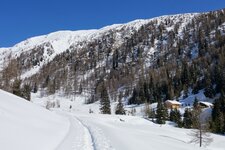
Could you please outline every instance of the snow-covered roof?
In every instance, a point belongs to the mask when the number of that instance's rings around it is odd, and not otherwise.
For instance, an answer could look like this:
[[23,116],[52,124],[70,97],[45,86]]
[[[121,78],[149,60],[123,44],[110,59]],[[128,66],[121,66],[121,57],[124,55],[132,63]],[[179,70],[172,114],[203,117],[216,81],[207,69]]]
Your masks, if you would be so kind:
[[181,105],[181,103],[177,101],[173,100],[167,100],[164,102],[166,102],[177,105]]
[[213,106],[213,104],[209,102],[199,101],[199,103],[204,104],[204,105],[209,107]]

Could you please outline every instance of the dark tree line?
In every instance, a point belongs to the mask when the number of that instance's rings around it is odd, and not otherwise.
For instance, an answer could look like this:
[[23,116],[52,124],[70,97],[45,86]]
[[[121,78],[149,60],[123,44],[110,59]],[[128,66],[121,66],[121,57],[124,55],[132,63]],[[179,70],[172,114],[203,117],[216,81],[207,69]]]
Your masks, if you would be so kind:
[[13,82],[12,87],[12,93],[25,99],[29,101],[30,101],[31,97],[31,88],[29,84],[23,84],[25,85],[21,86],[21,80],[17,79]]
[[212,131],[216,133],[225,134],[225,96],[223,91],[220,98],[215,100],[214,105],[214,107],[212,111],[212,118],[211,127]]

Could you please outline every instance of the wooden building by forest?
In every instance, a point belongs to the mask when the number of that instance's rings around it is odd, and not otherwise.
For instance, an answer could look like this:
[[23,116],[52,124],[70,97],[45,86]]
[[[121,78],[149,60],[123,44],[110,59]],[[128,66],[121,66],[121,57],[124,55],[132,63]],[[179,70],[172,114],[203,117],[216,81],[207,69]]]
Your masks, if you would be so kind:
[[177,101],[173,100],[166,100],[165,103],[166,108],[169,109],[179,109],[181,107],[181,103]]

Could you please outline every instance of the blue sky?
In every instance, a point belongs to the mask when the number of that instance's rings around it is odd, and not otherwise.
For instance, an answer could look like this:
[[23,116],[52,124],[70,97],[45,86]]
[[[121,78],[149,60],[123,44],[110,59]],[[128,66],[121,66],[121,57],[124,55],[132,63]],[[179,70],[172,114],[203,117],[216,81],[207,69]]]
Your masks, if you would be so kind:
[[202,12],[224,8],[225,8],[225,0],[0,0],[0,47],[7,47],[12,46],[17,43],[30,37],[49,33],[60,30],[74,30],[87,29],[100,28],[107,25],[118,23],[125,23],[137,19],[145,19],[163,15],[194,12]]

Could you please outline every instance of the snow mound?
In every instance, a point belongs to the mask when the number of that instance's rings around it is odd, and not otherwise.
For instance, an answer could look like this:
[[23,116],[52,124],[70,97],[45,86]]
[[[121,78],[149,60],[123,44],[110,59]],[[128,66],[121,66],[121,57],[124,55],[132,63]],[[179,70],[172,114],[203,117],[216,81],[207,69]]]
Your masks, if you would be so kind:
[[24,150],[51,150],[56,149],[66,135],[69,129],[70,125],[68,119],[64,118],[53,113],[39,106],[33,104],[23,99],[9,93],[0,90],[0,121],[1,119],[0,128],[0,150],[13,150],[17,149]]

